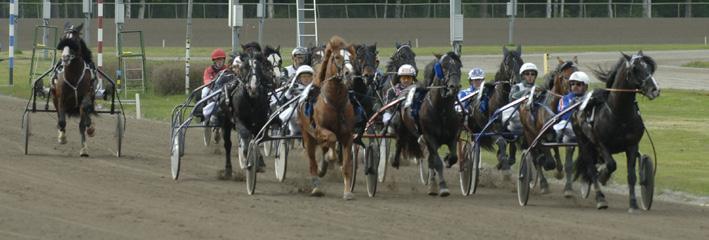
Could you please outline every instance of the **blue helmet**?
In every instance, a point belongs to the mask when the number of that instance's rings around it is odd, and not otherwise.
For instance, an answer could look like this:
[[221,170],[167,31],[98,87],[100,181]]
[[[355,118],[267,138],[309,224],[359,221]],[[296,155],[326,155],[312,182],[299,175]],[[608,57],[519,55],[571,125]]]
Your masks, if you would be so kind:
[[468,78],[469,80],[480,79],[484,79],[485,77],[485,73],[483,69],[479,68],[474,68],[470,70],[468,74]]

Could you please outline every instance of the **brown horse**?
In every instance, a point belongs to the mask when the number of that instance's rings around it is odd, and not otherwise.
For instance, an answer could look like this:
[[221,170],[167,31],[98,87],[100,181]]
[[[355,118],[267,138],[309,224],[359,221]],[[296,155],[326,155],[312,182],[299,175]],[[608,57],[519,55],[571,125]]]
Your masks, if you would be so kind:
[[[355,119],[353,108],[348,96],[348,89],[346,83],[348,74],[344,57],[339,53],[342,48],[352,56],[356,56],[355,47],[346,43],[341,37],[335,36],[330,39],[324,52],[323,61],[317,71],[313,84],[315,93],[319,91],[316,102],[313,107],[312,117],[306,114],[306,103],[300,104],[298,108],[298,118],[301,126],[302,138],[309,161],[309,172],[312,178],[313,187],[311,196],[322,196],[319,177],[323,176],[328,161],[334,161],[338,155],[343,157],[341,162],[344,179],[344,190],[343,199],[349,200],[354,198],[354,194],[350,191],[352,183],[352,160],[351,151]],[[326,153],[327,160],[323,160],[319,167],[315,158],[316,147],[320,147],[323,153]],[[338,143],[341,147],[341,154],[336,154]]]
[[[558,57],[559,64],[556,69],[545,77],[545,82],[543,86],[539,88],[539,92],[535,93],[535,97],[533,101],[529,102],[529,100],[523,102],[519,110],[520,120],[523,126],[523,133],[526,143],[531,143],[537,137],[547,121],[553,117],[558,112],[557,107],[563,95],[567,94],[568,90],[568,80],[571,74],[579,69],[577,67],[578,60],[575,56],[573,61],[564,61]],[[572,188],[573,153],[574,147],[567,148],[567,158],[563,168],[559,155],[559,151],[557,147],[553,147],[555,166],[543,166],[546,168],[551,168],[556,167],[555,177],[560,180],[564,175],[564,168],[566,171],[566,183],[564,191],[564,196],[571,197],[573,193]],[[549,185],[543,173],[542,167],[544,158],[551,159],[552,156],[549,148],[536,147],[531,150],[532,157],[536,160],[535,163],[540,179],[540,190],[542,194],[549,193]],[[547,142],[556,142],[556,138],[553,131],[548,131],[545,136]]]
[[65,135],[66,117],[80,116],[80,120],[79,127],[82,147],[80,151],[80,156],[85,157],[89,157],[86,141],[86,134],[91,138],[94,134],[94,129],[91,123],[90,113],[94,113],[94,103],[95,95],[92,69],[91,52],[79,35],[84,25],[82,24],[77,27],[70,26],[66,28],[65,34],[57,45],[57,49],[62,51],[61,59],[61,63],[55,71],[55,75],[52,86],[53,102],[55,108],[57,112],[59,133],[58,140],[59,144],[66,144],[67,140]]

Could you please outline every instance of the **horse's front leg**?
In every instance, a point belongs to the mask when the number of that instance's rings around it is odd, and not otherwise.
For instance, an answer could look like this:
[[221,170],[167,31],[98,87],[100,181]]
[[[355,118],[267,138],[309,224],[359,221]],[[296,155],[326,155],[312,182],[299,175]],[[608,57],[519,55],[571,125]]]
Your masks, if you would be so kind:
[[217,173],[220,180],[228,180],[232,179],[233,175],[233,171],[231,159],[231,151],[232,147],[231,134],[231,130],[233,125],[230,123],[224,123],[222,127],[221,127],[223,135],[222,133],[223,144],[225,151],[225,168]]
[[610,178],[612,174],[617,168],[616,163],[612,156],[606,147],[602,143],[597,145],[599,150],[597,150],[600,154],[601,159],[604,160],[604,164],[600,164],[598,167],[599,176],[599,180],[602,185],[606,185],[607,182]]
[[[429,182],[430,186],[429,191],[429,195],[437,195],[442,197],[446,197],[450,195],[449,188],[448,190],[447,184],[444,178],[443,171],[444,169],[443,162],[437,152],[437,149],[441,146],[438,144],[431,140],[426,142],[429,153],[429,169],[435,171],[435,174],[431,174],[431,177]],[[436,175],[440,178],[437,186],[435,180]],[[430,137],[426,139],[431,139]]]
[[80,132],[81,139],[81,143],[80,156],[83,157],[87,157],[89,156],[88,151],[88,147],[86,141],[86,130],[89,123],[90,125],[90,120],[85,112],[82,111],[80,114],[79,132]]
[[66,114],[60,106],[57,110],[57,118],[58,122],[57,126],[58,130],[58,143],[61,144],[65,144],[67,143],[67,139],[65,134],[66,120]]
[[342,154],[343,158],[342,165],[342,173],[344,177],[344,183],[343,200],[350,200],[354,199],[354,194],[350,190],[353,183],[352,178],[353,161],[353,157],[351,149],[352,149],[352,144],[351,135],[345,134],[342,139],[343,139],[342,146]]
[[629,192],[629,212],[632,213],[638,210],[638,206],[635,191],[635,185],[637,180],[636,175],[635,164],[636,166],[637,161],[636,161],[638,153],[638,145],[634,145],[626,150],[627,164],[627,177]]

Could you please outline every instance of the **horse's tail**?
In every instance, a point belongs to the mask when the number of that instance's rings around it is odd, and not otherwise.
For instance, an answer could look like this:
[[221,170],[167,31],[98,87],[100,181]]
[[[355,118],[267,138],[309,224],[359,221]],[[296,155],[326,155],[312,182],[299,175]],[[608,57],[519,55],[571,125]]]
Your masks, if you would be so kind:
[[595,166],[597,162],[598,153],[595,148],[585,136],[577,136],[579,153],[576,161],[575,162],[575,172],[574,179],[582,178],[585,181],[592,183],[593,176],[597,175]]

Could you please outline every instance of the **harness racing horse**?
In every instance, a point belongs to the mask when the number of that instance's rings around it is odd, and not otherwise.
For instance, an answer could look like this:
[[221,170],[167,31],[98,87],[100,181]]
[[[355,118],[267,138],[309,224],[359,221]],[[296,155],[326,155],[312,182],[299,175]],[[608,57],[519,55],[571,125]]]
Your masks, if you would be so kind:
[[356,128],[363,131],[365,127],[367,118],[373,115],[375,100],[379,100],[376,90],[373,83],[375,76],[377,73],[377,65],[378,65],[376,44],[370,45],[363,44],[361,45],[355,45],[356,57],[352,61],[354,70],[353,75],[348,84],[351,91],[351,102],[355,105],[359,105],[364,112],[360,114],[363,119],[358,119]]
[[94,132],[94,128],[91,121],[90,114],[95,114],[94,109],[95,94],[92,67],[92,53],[80,36],[83,24],[76,27],[71,26],[66,28],[65,34],[57,45],[57,49],[62,51],[61,60],[61,64],[55,70],[55,81],[53,84],[52,91],[54,96],[53,101],[54,106],[57,112],[58,122],[58,142],[61,144],[66,144],[67,140],[65,135],[66,117],[70,117],[79,116],[80,120],[79,125],[79,130],[81,137],[81,146],[80,157],[88,157],[88,147],[86,141],[86,135],[93,138]]
[[[509,103],[509,94],[511,90],[511,86],[520,81],[519,71],[524,62],[521,57],[521,46],[518,46],[516,50],[509,50],[503,46],[503,59],[495,76],[495,81],[491,84],[486,83],[483,88],[481,97],[473,99],[470,105],[476,107],[472,111],[467,124],[471,131],[475,133],[480,133],[494,113],[499,109]],[[516,147],[514,144],[509,144],[509,155],[506,155],[505,151],[507,147],[507,138],[500,136],[494,137],[484,136],[480,138],[480,146],[491,151],[493,148],[493,143],[496,143],[498,147],[497,153],[498,161],[496,168],[503,171],[507,176],[511,175],[510,168],[515,162]],[[483,98],[489,99],[488,107],[485,112],[479,111],[483,114],[476,114],[476,109],[480,109],[480,100]],[[507,132],[506,128],[497,122],[493,127],[492,131],[499,132]]]
[[282,66],[282,57],[280,53],[280,45],[276,48],[272,48],[271,46],[266,46],[264,50],[263,55],[267,58],[270,63],[272,67],[274,88],[280,87],[287,82],[288,78],[285,70]]
[[[419,85],[426,89],[422,91],[425,95],[419,111],[418,118],[413,113],[415,106],[409,107],[405,106],[399,110],[400,124],[395,124],[395,130],[398,135],[394,160],[391,165],[398,168],[402,151],[406,156],[420,158],[424,155],[419,145],[424,144],[428,152],[428,165],[430,170],[435,170],[429,177],[429,195],[438,195],[444,198],[450,194],[443,174],[443,161],[438,154],[438,149],[443,145],[448,145],[449,154],[445,158],[446,167],[450,167],[457,162],[458,155],[456,151],[460,129],[460,118],[454,108],[458,101],[457,94],[460,88],[460,81],[462,64],[458,55],[452,52],[442,55],[436,55],[434,60],[425,67],[424,81]],[[435,183],[436,176],[440,178],[437,186]]]
[[[307,101],[298,105],[298,117],[301,127],[302,137],[309,162],[309,170],[313,187],[311,196],[323,196],[320,185],[319,175],[324,175],[328,161],[336,160],[338,155],[342,156],[341,163],[344,180],[344,188],[343,199],[348,200],[353,199],[355,195],[351,192],[352,180],[352,157],[351,152],[355,119],[353,107],[349,99],[346,79],[350,74],[345,66],[345,58],[339,51],[344,48],[353,58],[357,58],[354,46],[347,44],[341,37],[335,36],[330,39],[325,50],[323,61],[317,71],[313,84],[317,99],[313,107],[312,115],[306,114]],[[315,155],[316,147],[320,147],[325,154],[327,159],[322,162],[319,167],[316,162]],[[341,147],[340,154],[336,154],[338,143]]]
[[[586,104],[582,104],[581,109],[572,115],[573,129],[578,140],[579,154],[576,164],[576,178],[580,177],[587,183],[592,183],[596,192],[597,209],[604,209],[608,207],[604,194],[600,190],[599,182],[604,185],[616,168],[616,163],[611,154],[625,152],[627,160],[627,179],[629,191],[629,212],[634,212],[638,207],[635,191],[636,178],[635,165],[639,157],[638,146],[645,129],[636,101],[636,93],[640,93],[651,100],[660,96],[660,88],[653,75],[656,69],[656,64],[652,58],[644,55],[641,51],[632,56],[624,54],[613,68],[609,71],[599,70],[595,72],[598,78],[606,84],[606,89],[595,90]],[[641,175],[640,183],[642,186],[648,177]],[[647,210],[651,206],[645,206]]]
[[[571,74],[578,70],[574,61],[564,61],[559,58],[559,64],[556,69],[545,77],[545,84],[540,88],[541,92],[533,94],[534,98],[522,102],[519,111],[520,120],[522,124],[524,139],[527,144],[533,142],[548,121],[556,115],[559,102],[563,96],[569,91],[568,84],[568,80]],[[568,147],[565,164],[562,166],[558,147],[551,148],[554,152],[554,166],[546,166],[544,158],[550,160],[552,156],[549,148],[538,145],[531,149],[531,156],[533,157],[538,176],[540,177],[540,191],[543,195],[549,192],[549,185],[543,173],[542,167],[547,170],[556,167],[555,178],[560,179],[564,177],[564,169],[566,174],[566,182],[564,190],[564,194],[567,198],[573,196],[572,184],[573,158],[574,147]],[[546,142],[556,142],[557,139],[554,131],[548,131],[545,135]]]
[[[235,78],[226,83],[222,88],[223,92],[218,101],[220,111],[216,113],[222,123],[221,126],[224,143],[226,162],[225,169],[218,174],[221,179],[230,179],[232,175],[231,152],[232,143],[231,138],[231,132],[234,128],[238,133],[242,148],[241,146],[239,153],[239,159],[244,167],[246,159],[249,143],[254,135],[257,134],[267,121],[269,113],[269,102],[268,91],[272,84],[272,80],[271,76],[272,67],[269,61],[259,52],[243,53],[240,56],[243,62],[237,72],[224,77],[228,77]],[[261,169],[265,166],[262,160],[257,167]]]

